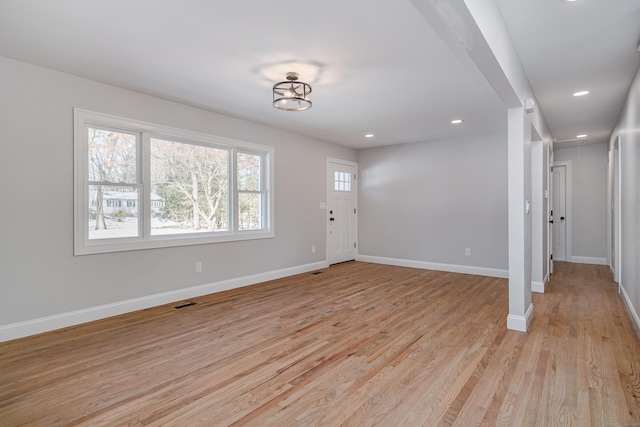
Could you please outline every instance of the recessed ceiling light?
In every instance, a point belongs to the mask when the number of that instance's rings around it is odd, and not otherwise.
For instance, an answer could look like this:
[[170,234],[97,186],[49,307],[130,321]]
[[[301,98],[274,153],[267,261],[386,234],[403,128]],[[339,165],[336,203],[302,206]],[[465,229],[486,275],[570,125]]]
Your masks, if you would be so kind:
[[573,93],[573,96],[576,97],[584,96],[590,93],[588,90],[583,90],[585,91],[580,91]]
[[366,134],[365,137],[368,138],[373,138],[374,136],[374,134]]
[[581,134],[576,136],[578,138],[587,138],[588,135],[586,134]]
[[450,122],[453,124],[459,124],[463,123],[463,120],[461,119],[455,119]]

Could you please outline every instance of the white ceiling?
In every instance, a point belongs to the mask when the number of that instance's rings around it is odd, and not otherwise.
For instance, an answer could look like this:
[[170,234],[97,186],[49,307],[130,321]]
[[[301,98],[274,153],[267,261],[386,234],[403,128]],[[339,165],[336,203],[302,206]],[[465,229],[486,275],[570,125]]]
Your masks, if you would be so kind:
[[[506,128],[505,107],[475,67],[466,66],[454,55],[409,0],[327,0],[312,2],[285,0],[256,1],[184,0],[179,2],[151,0],[112,0],[103,2],[80,0],[0,0],[0,55],[311,136],[355,148],[403,143]],[[640,59],[636,48],[640,37],[640,0],[582,0],[572,3],[560,0],[497,0],[553,137],[561,140],[574,138],[578,133],[589,133],[589,142],[605,142],[612,129]],[[312,109],[302,112],[284,112],[271,107],[271,86],[292,70],[313,86]],[[585,88],[592,94],[576,100],[570,93]],[[464,124],[453,126],[451,119],[464,118]],[[375,133],[375,138],[364,138],[365,133]]]
[[[640,61],[638,46],[640,39],[640,0],[580,0],[571,2],[566,0],[496,0],[549,128],[556,142],[555,147],[608,141],[619,114]],[[573,93],[581,90],[589,90],[590,94],[583,97],[572,97]],[[582,134],[588,134],[588,139],[584,141],[570,141]]]

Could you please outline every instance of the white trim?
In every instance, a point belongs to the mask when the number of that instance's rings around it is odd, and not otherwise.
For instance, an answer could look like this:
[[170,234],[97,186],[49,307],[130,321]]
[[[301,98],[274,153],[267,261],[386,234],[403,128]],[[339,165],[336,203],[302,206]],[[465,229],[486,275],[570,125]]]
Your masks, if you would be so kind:
[[552,203],[553,175],[551,171],[551,166],[554,160],[553,153],[553,141],[548,144],[547,163],[546,162],[547,170],[546,172],[547,176],[547,211],[545,212],[547,223],[546,231],[547,237],[546,264],[547,262],[547,278],[545,278],[545,283],[549,280],[549,276],[553,273],[553,262],[552,258],[553,246],[553,242],[552,225],[548,221],[552,219],[551,216]]
[[[274,147],[137,120],[74,108],[74,255],[81,255],[204,244],[270,238],[275,237],[274,224],[274,192],[275,174],[274,161],[275,151]],[[151,189],[149,185],[149,142],[151,137],[168,138],[176,142],[185,143],[226,150],[229,154],[228,210],[228,231],[203,232],[151,235],[150,230],[149,196]],[[86,133],[87,126],[96,126],[135,134],[139,140],[137,150],[137,164],[138,174],[145,173],[135,181],[122,186],[135,188],[140,192],[141,202],[139,214],[139,236],[102,239],[89,239],[88,218],[88,165]],[[260,193],[264,195],[263,228],[258,230],[239,230],[237,222],[237,200],[239,191],[235,185],[236,173],[236,156],[238,152],[257,154],[261,155],[264,163],[261,169],[262,177],[265,187]]]
[[328,267],[327,261],[318,262],[221,281],[132,299],[40,318],[6,325],[0,326],[0,342],[7,341],[106,318],[153,307],[210,294],[260,283]]
[[532,184],[531,195],[532,203],[531,207],[532,253],[531,267],[532,291],[541,292],[536,289],[536,284],[540,284],[544,293],[544,283],[541,283],[545,274],[545,266],[548,256],[544,243],[545,234],[549,224],[546,217],[547,215],[545,203],[548,199],[544,198],[544,184],[546,171],[544,166],[545,160],[545,145],[543,140],[534,140],[532,143],[532,152],[531,156],[532,168]]
[[542,282],[533,281],[532,284],[532,292],[541,293],[545,293],[546,287],[546,285],[549,281],[549,273],[547,273]]
[[596,257],[590,257],[572,256],[569,262],[575,263],[586,264],[607,265],[608,265],[607,259],[606,258]]
[[[566,218],[565,233],[565,260],[570,263],[572,258],[572,223],[573,219],[572,212],[572,164],[571,159],[567,161],[554,161],[553,166],[554,168],[559,167],[565,167],[565,214]],[[555,219],[559,215],[554,215]]]
[[614,245],[614,262],[611,266],[613,270],[614,281],[620,283],[622,275],[622,234],[621,230],[622,218],[622,160],[622,147],[620,133],[615,138],[613,156],[614,160],[613,169],[613,178],[614,182],[611,183],[613,213],[615,216],[613,230],[609,230],[614,234],[611,238],[614,240],[610,246],[609,253]]
[[619,290],[622,294],[623,295],[623,299],[625,303],[633,321],[634,321],[638,331],[639,329],[640,331],[640,318],[638,314],[634,308],[628,295],[624,287],[623,286],[619,286]]
[[545,293],[545,282],[532,281],[532,286],[531,288],[532,292],[541,293]]
[[380,264],[408,267],[422,269],[442,271],[491,277],[502,278],[508,278],[508,270],[490,268],[473,266],[459,265],[439,263],[383,257],[363,255],[358,255],[356,259],[359,261]]
[[529,326],[531,322],[533,315],[533,304],[530,304],[526,312],[524,317],[511,314],[507,315],[507,329],[522,332],[527,332]]
[[358,164],[357,162],[346,160],[331,157],[327,157],[327,164],[332,163],[355,167],[357,171]]
[[355,256],[357,260],[359,248],[358,244],[359,228],[359,170],[357,162],[330,157],[327,156],[325,174],[325,183],[326,187],[325,192],[325,243],[326,251],[325,255],[327,262],[331,263],[335,261],[331,256],[331,247],[329,235],[329,221],[330,192],[334,185],[334,178],[329,173],[332,164],[336,164],[354,168],[356,177],[357,177],[353,184],[352,190],[352,195],[354,195],[353,203],[356,210],[355,218],[355,222],[353,225],[353,241],[356,245],[355,250]]

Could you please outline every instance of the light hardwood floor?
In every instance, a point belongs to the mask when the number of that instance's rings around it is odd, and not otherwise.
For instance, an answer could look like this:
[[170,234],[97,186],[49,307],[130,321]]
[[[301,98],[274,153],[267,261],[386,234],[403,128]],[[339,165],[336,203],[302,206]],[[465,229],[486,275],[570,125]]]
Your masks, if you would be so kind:
[[180,309],[163,306],[63,330],[0,344],[0,426],[50,426],[63,425],[111,426],[128,425],[177,426],[436,426],[440,425],[589,426],[640,426],[640,344],[608,267],[558,263],[547,293],[533,295],[534,319],[527,334],[505,330],[508,311],[507,280],[353,262],[308,274],[194,299],[197,304]]

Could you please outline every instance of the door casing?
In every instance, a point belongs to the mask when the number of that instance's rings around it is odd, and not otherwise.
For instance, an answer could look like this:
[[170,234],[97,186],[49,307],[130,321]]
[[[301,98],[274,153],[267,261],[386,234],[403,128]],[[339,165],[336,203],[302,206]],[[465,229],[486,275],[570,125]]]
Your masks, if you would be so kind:
[[[357,163],[345,160],[331,158],[327,158],[327,190],[326,229],[327,240],[326,244],[327,252],[327,261],[329,265],[356,259],[357,255],[358,219],[357,209],[358,203],[358,188],[357,173],[358,175]],[[338,170],[352,173],[351,192],[339,195],[351,198],[349,207],[345,207],[346,200],[341,200],[341,205],[337,207],[335,197],[339,193],[334,191],[334,171]],[[335,246],[339,246],[338,251],[334,251]],[[348,232],[348,236],[343,235],[345,231]],[[343,213],[344,208],[349,210]],[[341,209],[339,213],[337,209]],[[334,213],[330,213],[333,209]],[[330,218],[334,218],[333,222]],[[339,235],[335,234],[337,231]]]
[[[571,262],[572,257],[571,222],[572,218],[571,207],[571,161],[559,161],[553,163],[554,170],[552,174],[553,180],[552,207],[553,213],[552,218],[555,225],[559,224],[555,221],[561,221],[560,218],[564,215],[564,257],[554,249],[553,256],[554,261],[564,261]],[[561,168],[563,168],[564,174],[564,214],[557,211],[557,206],[558,198],[562,196],[556,193],[556,184],[560,184],[557,181],[556,173],[560,173]],[[553,227],[553,239],[560,238],[558,227]]]

